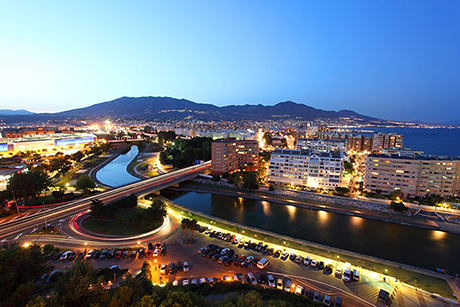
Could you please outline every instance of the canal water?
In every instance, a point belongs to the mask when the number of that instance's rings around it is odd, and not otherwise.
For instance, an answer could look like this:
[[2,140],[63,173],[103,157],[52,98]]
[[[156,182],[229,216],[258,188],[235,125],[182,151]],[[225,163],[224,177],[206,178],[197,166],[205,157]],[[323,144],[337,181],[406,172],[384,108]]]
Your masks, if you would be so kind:
[[137,155],[139,151],[138,146],[132,146],[129,152],[125,154],[119,156],[98,171],[96,175],[97,180],[104,184],[112,187],[116,187],[139,181],[140,179],[128,173],[127,167],[130,163]]
[[273,232],[330,246],[432,270],[439,268],[447,269],[451,272],[460,272],[460,236],[438,231],[424,229],[328,212],[312,210],[298,207],[242,198],[204,193],[163,191],[162,194],[177,203],[191,209],[200,211],[217,217]]

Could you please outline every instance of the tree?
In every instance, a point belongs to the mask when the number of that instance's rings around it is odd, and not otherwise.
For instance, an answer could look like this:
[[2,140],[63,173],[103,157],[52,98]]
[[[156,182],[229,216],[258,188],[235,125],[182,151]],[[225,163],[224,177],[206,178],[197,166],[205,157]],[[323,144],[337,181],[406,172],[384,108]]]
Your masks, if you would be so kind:
[[149,228],[150,229],[152,229],[152,225],[156,223],[161,223],[166,215],[167,215],[166,206],[163,201],[159,199],[155,199],[149,208],[145,209],[143,212],[143,220]]
[[15,173],[9,180],[6,188],[8,195],[12,195],[13,191],[16,197],[25,200],[32,197],[36,198],[40,195],[42,191],[46,191],[49,190],[50,180],[48,176],[45,172],[37,170],[33,170],[27,173],[23,172],[19,173]]
[[89,194],[96,186],[94,182],[89,176],[84,174],[85,175],[81,175],[78,179],[75,186],[76,190],[80,190],[83,191],[84,194]]
[[403,202],[400,202],[392,201],[390,205],[390,209],[394,210],[392,211],[401,212],[406,211],[408,209]]
[[77,162],[79,162],[83,159],[85,155],[80,151],[78,151],[76,152],[71,155],[71,159]]
[[91,210],[89,214],[92,218],[97,219],[99,220],[102,225],[102,220],[108,218],[112,218],[114,215],[113,211],[100,200],[98,199],[94,199],[91,201],[90,210]]
[[263,136],[263,140],[264,139],[267,146],[271,146],[272,144],[272,137],[270,133],[269,132],[265,132]]
[[251,291],[244,295],[240,295],[238,298],[237,303],[237,307],[261,307],[263,306],[263,302],[261,296],[258,292],[254,291]]
[[247,172],[243,174],[243,187],[247,189],[258,189],[259,187],[258,178],[256,173],[254,172]]
[[353,163],[346,161],[344,161],[344,172],[345,172],[352,175],[354,174],[354,168]]

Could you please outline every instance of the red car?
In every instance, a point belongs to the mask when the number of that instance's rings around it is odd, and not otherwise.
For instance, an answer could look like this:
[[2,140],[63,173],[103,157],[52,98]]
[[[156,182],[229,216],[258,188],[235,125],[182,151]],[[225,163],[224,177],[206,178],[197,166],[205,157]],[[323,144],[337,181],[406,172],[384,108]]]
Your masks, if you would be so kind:
[[118,250],[115,255],[115,259],[120,259],[122,255],[122,251],[120,250]]
[[149,258],[152,256],[152,250],[148,249],[146,253],[145,254],[146,257]]

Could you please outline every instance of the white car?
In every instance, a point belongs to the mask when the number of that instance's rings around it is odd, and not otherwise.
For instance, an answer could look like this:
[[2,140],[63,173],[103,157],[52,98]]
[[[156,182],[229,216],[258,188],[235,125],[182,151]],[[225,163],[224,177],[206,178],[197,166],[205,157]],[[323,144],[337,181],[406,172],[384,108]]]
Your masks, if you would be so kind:
[[226,248],[222,249],[221,253],[219,254],[224,255],[230,250],[229,248]]
[[307,266],[310,264],[310,256],[306,256],[303,261],[303,264]]
[[302,285],[297,285],[296,287],[295,294],[299,295],[303,295],[304,291],[304,287],[300,286]]
[[232,278],[234,282],[235,281],[239,281],[239,278],[237,274],[234,274]]
[[310,262],[310,266],[316,268],[317,264],[316,260],[314,259],[313,258]]
[[72,252],[73,251],[67,251],[61,255],[60,260],[61,261],[63,261],[67,259],[68,257]]
[[153,257],[154,255],[155,257],[159,255],[160,251],[159,249],[155,249],[153,253]]
[[85,259],[87,260],[91,258],[92,258],[93,255],[95,251],[96,250],[92,249],[86,254]]
[[183,271],[185,272],[189,272],[190,269],[189,264],[188,262],[184,262],[183,267]]
[[206,278],[203,277],[199,279],[199,284],[202,284],[207,282]]
[[272,275],[268,275],[267,280],[269,287],[273,288],[277,285],[276,284],[274,277]]
[[337,266],[335,273],[336,276],[340,276],[341,277],[343,272],[341,267]]
[[188,285],[190,284],[188,283],[190,283],[188,279],[184,279],[182,282],[182,284],[183,286]]
[[179,283],[178,280],[174,280],[172,283],[173,286],[178,286]]
[[284,251],[281,255],[280,259],[282,260],[286,260],[288,258],[289,254],[287,251]]

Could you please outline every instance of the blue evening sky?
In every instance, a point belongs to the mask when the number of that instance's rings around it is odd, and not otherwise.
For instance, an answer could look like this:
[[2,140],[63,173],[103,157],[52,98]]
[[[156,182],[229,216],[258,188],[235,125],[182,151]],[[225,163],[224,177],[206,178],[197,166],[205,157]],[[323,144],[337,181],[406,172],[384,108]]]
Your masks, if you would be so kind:
[[291,100],[327,110],[351,109],[360,113],[385,119],[441,121],[460,119],[460,0],[368,1],[144,1],[0,1],[0,109],[9,108],[52,112],[82,107],[124,96],[168,96],[219,105],[257,103],[271,105],[281,101]]

